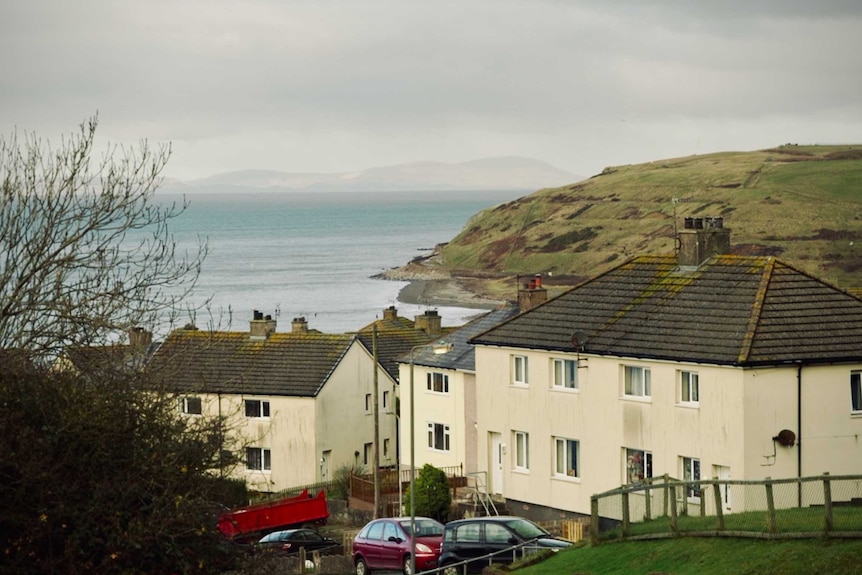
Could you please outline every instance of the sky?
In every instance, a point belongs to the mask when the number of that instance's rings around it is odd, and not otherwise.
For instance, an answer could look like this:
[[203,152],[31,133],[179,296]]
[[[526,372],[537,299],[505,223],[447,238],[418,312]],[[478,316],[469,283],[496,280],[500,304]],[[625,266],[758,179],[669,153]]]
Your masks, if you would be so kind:
[[761,149],[786,143],[819,144],[862,143],[862,3],[858,0],[455,0],[1,0],[0,15],[0,138],[28,132],[55,144],[97,113],[99,145],[171,144],[172,154],[164,175],[189,180],[235,170],[266,169],[298,173],[338,173],[419,161],[462,162],[486,157],[522,156],[541,160],[585,178],[607,167],[720,151]]

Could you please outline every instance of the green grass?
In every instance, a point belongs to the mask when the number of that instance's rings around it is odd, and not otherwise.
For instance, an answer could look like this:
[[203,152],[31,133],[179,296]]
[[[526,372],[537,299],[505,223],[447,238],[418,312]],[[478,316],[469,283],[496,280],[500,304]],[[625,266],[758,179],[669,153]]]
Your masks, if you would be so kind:
[[563,551],[540,563],[515,571],[519,575],[727,575],[843,575],[862,574],[862,540],[824,540],[820,539],[777,541],[750,539],[680,537],[665,540],[603,543],[596,546],[582,545]]

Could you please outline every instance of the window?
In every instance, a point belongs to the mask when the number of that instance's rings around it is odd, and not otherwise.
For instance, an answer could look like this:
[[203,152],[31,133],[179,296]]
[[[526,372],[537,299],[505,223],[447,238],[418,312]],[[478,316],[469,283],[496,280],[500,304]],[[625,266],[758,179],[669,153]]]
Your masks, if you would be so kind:
[[651,393],[650,378],[650,371],[648,368],[632,366],[624,366],[624,395],[636,397],[650,397]]
[[699,378],[698,373],[687,371],[680,371],[680,402],[694,404],[698,403],[699,399]]
[[440,393],[449,393],[449,379],[447,374],[436,372],[429,372],[427,375],[427,390],[430,391]]
[[625,451],[625,467],[626,483],[634,483],[653,477],[652,462],[652,454],[645,451],[627,448]]
[[248,447],[246,450],[246,464],[248,470],[258,470],[267,471],[271,470],[271,453],[270,449],[254,447]]
[[577,389],[577,363],[575,360],[553,359],[553,385],[556,388],[571,389]]
[[560,438],[555,438],[555,467],[554,472],[556,476],[579,477],[579,442],[575,440]]
[[363,464],[368,465],[371,461],[373,457],[372,454],[373,443],[365,443],[363,447]]
[[181,413],[191,415],[202,415],[202,401],[200,397],[187,396],[180,399],[180,409]]
[[529,469],[529,448],[528,433],[517,431],[514,432],[515,454],[515,469],[524,471]]
[[[684,481],[700,481],[701,477],[700,468],[700,463],[699,459],[684,457],[682,459],[682,474]],[[686,491],[687,497],[693,499],[700,499],[701,495],[701,489],[700,485],[686,485]]]
[[384,438],[383,443],[383,457],[385,458],[389,458],[390,454],[389,452],[390,440],[389,438]]
[[854,412],[862,412],[862,371],[853,371],[851,374],[850,384],[851,388],[851,410]]
[[444,424],[429,422],[428,425],[428,447],[432,449],[443,451],[450,451],[450,427]]
[[383,391],[382,398],[382,407],[384,410],[388,408],[389,402],[389,391]]
[[261,400],[245,400],[245,413],[246,417],[259,418],[266,418],[270,417],[270,402]]
[[528,385],[528,362],[526,356],[515,355],[517,356],[512,356],[512,376],[513,374],[512,383],[518,385]]
[[369,414],[372,410],[372,398],[371,394],[366,394],[365,397],[365,412]]
[[[501,524],[491,522],[487,522],[485,525],[485,542],[491,544],[493,543],[498,544],[503,544],[507,547],[511,546],[510,540],[512,539],[512,534]],[[490,552],[490,549],[484,552]]]

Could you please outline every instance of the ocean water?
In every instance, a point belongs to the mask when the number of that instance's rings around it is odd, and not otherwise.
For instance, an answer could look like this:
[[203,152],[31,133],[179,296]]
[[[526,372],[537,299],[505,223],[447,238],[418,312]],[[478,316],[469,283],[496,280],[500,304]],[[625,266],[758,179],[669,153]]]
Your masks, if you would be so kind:
[[[231,193],[187,193],[190,207],[170,224],[180,250],[195,247],[198,235],[207,239],[209,251],[190,305],[197,306],[210,299],[209,311],[198,311],[193,322],[202,328],[246,330],[254,309],[278,319],[278,331],[289,331],[292,317],[305,316],[310,328],[330,333],[353,332],[382,316],[383,309],[395,304],[399,315],[410,318],[436,308],[445,326],[461,325],[480,312],[476,309],[405,304],[397,301],[398,291],[408,283],[371,278],[377,273],[406,264],[417,256],[429,254],[436,244],[454,239],[474,213],[527,194],[522,191],[325,193],[259,192],[250,189]],[[155,200],[163,202],[182,201],[180,194],[159,193]],[[180,326],[190,318],[180,318]]]

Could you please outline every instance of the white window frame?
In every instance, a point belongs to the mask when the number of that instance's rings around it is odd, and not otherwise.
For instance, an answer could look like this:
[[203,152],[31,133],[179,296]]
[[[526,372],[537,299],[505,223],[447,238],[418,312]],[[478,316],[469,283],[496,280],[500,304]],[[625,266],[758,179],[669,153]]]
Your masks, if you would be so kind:
[[390,439],[388,438],[384,438],[383,443],[383,450],[382,456],[387,459],[388,459],[390,455],[389,450],[390,452]]
[[[683,456],[680,460],[682,475],[684,481],[701,481],[701,464],[698,458],[687,457]],[[686,495],[690,502],[699,502],[701,499],[702,491],[700,486],[694,486],[690,485],[686,487]]]
[[448,394],[449,392],[449,375],[445,373],[436,371],[430,371],[426,373],[426,386],[428,391],[433,393]]
[[512,378],[512,385],[525,386],[529,385],[529,371],[528,357],[524,355],[513,355],[511,360]]
[[382,394],[382,409],[386,410],[389,406],[389,392],[388,390],[384,390]]
[[[271,411],[270,407],[270,403],[268,400],[254,399],[244,399],[244,408],[246,417],[257,419],[266,419],[270,418]],[[258,408],[257,411],[259,415],[249,414],[249,406],[256,404]]]
[[[246,469],[249,471],[271,471],[271,450],[267,448],[257,447],[246,447]],[[256,461],[253,461],[252,454],[256,454]],[[252,466],[256,464],[260,466]]]
[[576,479],[580,477],[580,441],[561,437],[554,437],[554,452],[553,456],[554,466],[553,473],[556,478]]
[[573,359],[556,358],[552,360],[551,370],[552,368],[552,384],[554,389],[563,390],[578,390],[578,367],[577,360]]
[[629,448],[624,448],[623,454],[624,458],[624,471],[623,475],[625,484],[629,484],[638,483],[646,479],[653,477],[653,470],[652,453],[645,450]]
[[365,413],[368,414],[372,412],[372,394],[370,393],[366,393],[365,396]]
[[432,450],[436,451],[447,452],[451,451],[451,430],[449,425],[441,423],[432,422],[428,422],[427,427],[428,436],[427,447]]
[[513,466],[516,471],[524,472],[529,471],[529,435],[527,432],[519,431],[513,431],[513,442],[514,446],[513,455]]
[[851,407],[851,413],[855,415],[862,415],[862,371],[855,370],[850,373]]
[[651,373],[650,368],[641,366],[629,365],[623,365],[623,396],[630,398],[651,399]]
[[[201,396],[184,396],[180,398],[180,410],[182,414],[190,416],[198,416],[202,415],[203,409],[203,402]],[[191,410],[191,403],[197,403],[198,410],[196,411]]]
[[699,405],[699,376],[698,372],[687,370],[679,370],[679,403],[684,405],[695,406]]
[[373,443],[370,442],[363,445],[363,465],[368,465],[373,464]]

